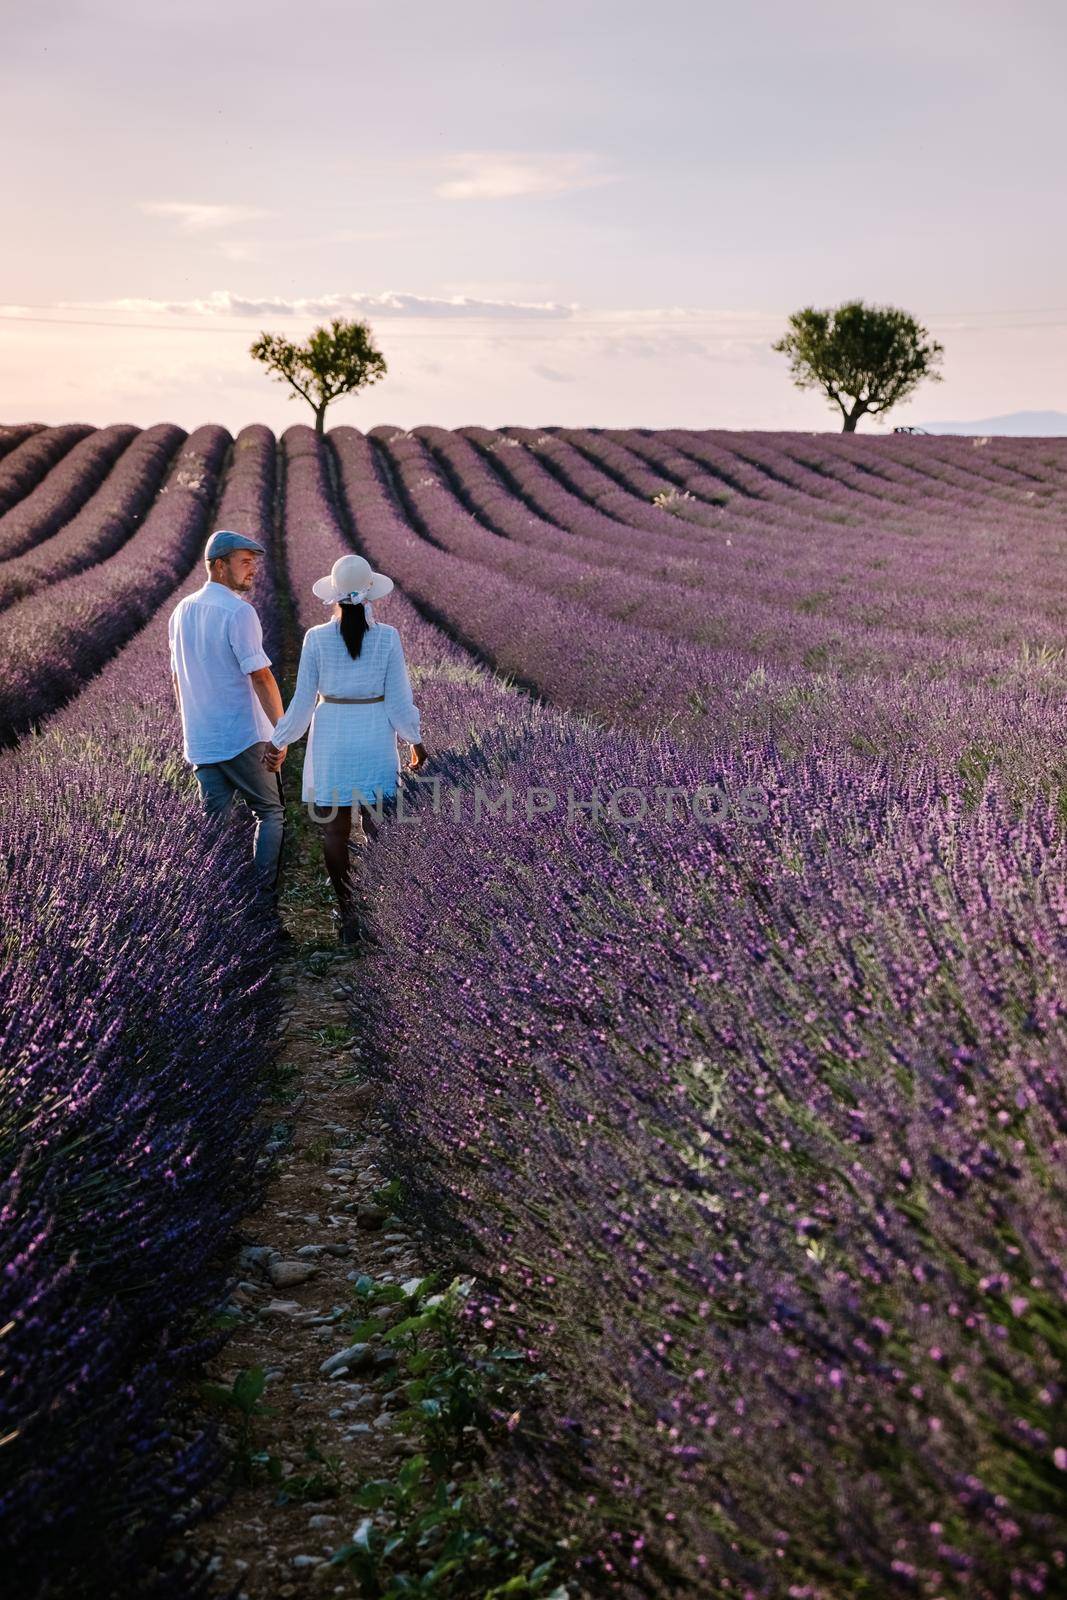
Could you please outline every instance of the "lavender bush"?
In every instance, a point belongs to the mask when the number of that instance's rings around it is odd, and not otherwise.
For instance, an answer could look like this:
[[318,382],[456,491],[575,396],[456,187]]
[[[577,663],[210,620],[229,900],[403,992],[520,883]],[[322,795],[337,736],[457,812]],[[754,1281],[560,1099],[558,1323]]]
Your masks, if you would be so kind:
[[62,528],[21,555],[0,563],[0,610],[35,591],[107,558],[130,537],[156,497],[168,464],[188,435],[172,424],[162,424],[145,430],[132,442],[94,495]]
[[[943,582],[917,596],[894,594],[897,621],[885,600],[844,589],[840,541],[821,540],[822,567],[795,575],[786,561],[775,561],[774,577],[764,576],[758,595],[743,581],[724,588],[714,560],[691,555],[665,568],[665,540],[615,525],[611,543],[583,532],[587,526],[580,513],[571,513],[567,529],[541,518],[497,512],[495,520],[507,523],[507,537],[483,527],[458,501],[419,439],[379,437],[411,518],[427,538],[451,552],[560,597],[577,600],[592,613],[639,624],[665,635],[748,653],[755,661],[802,663],[815,657],[844,674],[910,669],[982,680],[1010,668],[1016,658],[1007,646],[995,651],[984,638],[965,642],[960,627],[975,620],[973,604],[964,611]],[[1054,636],[1056,623],[1043,611],[1022,612],[1017,600],[999,617],[999,630],[1013,639]],[[454,464],[461,498],[480,475],[467,456]],[[609,519],[586,506],[591,528]],[[470,495],[485,521],[487,500]]]
[[27,423],[11,425],[0,425],[0,458],[4,457],[34,434],[43,431],[45,425],[38,423]]
[[[946,504],[933,503],[923,479],[910,484],[906,499],[888,498],[874,473],[839,482],[829,468],[814,474],[801,493],[780,489],[786,458],[763,448],[758,455],[778,460],[778,475],[765,486],[778,494],[757,499],[736,493],[726,510],[713,511],[701,500],[688,503],[688,514],[709,524],[717,537],[696,550],[688,539],[689,572],[685,581],[773,607],[776,631],[758,642],[771,659],[788,651],[800,658],[789,634],[813,615],[838,623],[842,646],[884,640],[882,668],[902,660],[898,640],[911,635],[913,656],[919,660],[922,643],[932,663],[949,650],[978,659],[991,646],[1056,635],[1059,613],[1055,576],[1047,562],[1058,553],[1058,500],[1037,503],[1017,496],[1009,507],[995,501],[984,486],[977,509],[958,494]],[[599,472],[576,450],[550,437],[513,429],[527,448],[507,448],[511,438],[487,437],[481,448],[562,528],[598,538],[628,570],[639,551],[687,550],[686,540],[666,542],[662,530],[648,521],[652,508],[628,487],[641,485],[641,475],[626,472],[619,448],[590,448],[587,455],[607,458]],[[611,493],[612,519],[582,515],[583,501],[528,459],[531,452],[595,503]],[[959,583],[960,527],[969,534],[967,583]],[[618,521],[657,534],[653,545],[618,527]],[[732,449],[751,452],[748,433]],[[692,492],[692,476],[676,484]]]
[[[180,731],[167,672],[167,606],[47,726],[0,761],[3,951],[0,961],[0,1017],[6,1068],[0,1088],[0,1181],[4,1210],[0,1309],[6,1372],[0,1395],[0,1560],[13,1593],[30,1596],[196,1595],[210,1587],[205,1574],[158,1562],[163,1542],[210,1501],[223,1460],[216,1440],[182,1400],[182,1386],[224,1337],[203,1321],[221,1294],[233,1226],[260,1192],[256,1161],[266,1134],[258,1114],[277,1016],[270,931],[257,905],[247,842],[235,826],[204,824],[180,749]],[[267,541],[271,532],[274,439],[264,427],[239,434],[215,515]],[[269,563],[256,596],[267,628],[277,628]],[[205,574],[194,567],[180,592],[199,586]]]
[[[532,1422],[526,1450],[505,1458],[517,1518],[566,1531],[598,1593],[838,1596],[843,1593],[998,1595],[1055,1592],[1065,1552],[1060,1508],[1067,1406],[1063,1385],[1065,964],[1064,835],[1046,801],[1015,820],[993,779],[970,810],[947,773],[921,782],[816,756],[799,768],[751,745],[715,774],[730,793],[757,779],[771,812],[765,827],[638,826],[488,815],[459,822],[415,799],[413,824],[390,828],[370,862],[380,948],[364,967],[354,1011],[380,1065],[381,1090],[414,1204],[448,1233],[459,1261],[490,1287],[471,1313],[553,1372],[561,1400]],[[443,781],[513,790],[696,786],[707,767],[682,749],[599,734],[472,680],[430,670],[419,689],[428,726],[438,730]],[[424,638],[409,622],[404,642],[417,668]]]
[[22,497],[27,495],[47,472],[76,444],[95,431],[89,424],[69,424],[34,430],[18,441],[13,449],[0,461],[0,528],[4,516]]
[[282,434],[280,442],[285,468],[284,491],[284,529],[288,577],[297,623],[304,630],[328,620],[329,612],[311,592],[313,582],[329,572],[335,561],[349,549],[334,506],[329,477],[329,457],[322,441],[307,425],[293,425]]
[[212,425],[194,431],[179,453],[151,509],[137,532],[109,559],[65,579],[8,609],[0,650],[0,741],[9,740],[55,709],[119,648],[150,616],[190,566],[206,535],[206,523],[217,492],[218,476],[231,441],[225,429]]
[[231,836],[207,843],[193,805],[157,772],[136,771],[115,754],[106,720],[93,737],[56,735],[32,755],[6,762],[0,778],[6,870],[0,903],[6,934],[0,1014],[5,1064],[2,1128],[4,1385],[0,1397],[0,1523],[5,1575],[19,1595],[62,1593],[112,1595],[158,1549],[176,1511],[219,1470],[218,1452],[175,1411],[175,1388],[213,1345],[194,1325],[193,1312],[220,1297],[223,1267],[216,1258],[255,1191],[257,1077],[273,1021],[268,940]]
[[[858,673],[848,676],[827,668],[755,658],[746,650],[702,647],[656,630],[593,614],[575,595],[562,598],[537,585],[554,584],[550,562],[533,563],[523,579],[495,572],[474,552],[456,556],[405,517],[369,439],[348,427],[329,433],[357,543],[370,557],[392,574],[428,617],[505,674],[549,700],[602,724],[691,742],[714,755],[753,734],[773,738],[782,750],[798,753],[832,744],[853,758],[889,756],[919,764],[936,758],[973,786],[995,764],[1018,794],[1043,786],[1067,806],[1067,766],[1060,729],[1065,659],[1056,651],[1027,653],[1026,641],[1016,639],[1017,656],[990,656],[988,670],[969,677],[933,661],[896,674]],[[445,536],[453,538],[454,513],[438,484],[425,490],[439,498]]]
[[96,430],[74,446],[36,488],[0,519],[0,559],[6,560],[16,556],[56,532],[79,510],[109,472],[120,455],[136,437],[139,430],[129,425],[117,425]]
[[[558,1400],[520,1424],[515,1449],[499,1461],[518,1521],[564,1533],[584,1585],[622,1594],[1017,1596],[1059,1592],[1066,1553],[1060,1505],[1067,1462],[1064,1350],[1065,913],[1063,824],[1047,796],[1032,791],[1021,810],[997,778],[940,761],[935,718],[906,757],[855,756],[843,740],[794,759],[753,735],[712,747],[713,766],[690,746],[606,733],[502,691],[475,668],[438,664],[435,629],[409,615],[404,635],[441,780],[469,796],[474,782],[517,795],[515,816],[433,814],[428,794],[414,800],[415,823],[390,827],[370,861],[379,948],[365,964],[353,1007],[373,1056],[411,1199],[485,1288],[470,1313],[555,1375]],[[389,451],[392,480],[418,520],[405,531],[385,467],[349,429],[333,438],[357,543],[394,574],[401,565],[426,613],[456,605],[464,629],[504,600],[493,575],[440,549],[441,524]],[[689,788],[715,777],[730,794],[752,782],[768,796],[768,821],[758,826],[641,825],[524,817],[521,797],[534,789]],[[557,659],[575,644],[560,631]]]

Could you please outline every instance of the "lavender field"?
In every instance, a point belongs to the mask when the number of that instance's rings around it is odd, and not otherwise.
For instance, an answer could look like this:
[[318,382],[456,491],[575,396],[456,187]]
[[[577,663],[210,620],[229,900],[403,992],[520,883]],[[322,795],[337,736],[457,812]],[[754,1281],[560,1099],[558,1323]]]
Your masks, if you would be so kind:
[[364,885],[374,936],[350,991],[349,1018],[382,1113],[392,1174],[442,1266],[475,1281],[463,1315],[547,1379],[488,1450],[509,1528],[553,1562],[551,1580],[517,1594],[994,1600],[1067,1591],[1067,440],[532,428],[245,430],[24,425],[0,429],[0,1106],[0,1561],[20,1596],[209,1594],[213,1578],[158,1564],[165,1543],[202,1516],[224,1468],[221,1443],[187,1400],[188,1385],[228,1335],[210,1320],[227,1287],[235,1226],[260,1195],[270,1125],[258,1063],[272,1052],[279,1016],[271,934],[257,916],[244,827],[203,824],[169,685],[165,624],[178,599],[204,581],[200,552],[214,526],[250,532],[271,549],[255,597],[271,658],[287,660],[324,613],[309,586],[352,547],[397,584],[376,613],[401,631],[435,782],[406,783],[408,823],[388,822],[367,852]]

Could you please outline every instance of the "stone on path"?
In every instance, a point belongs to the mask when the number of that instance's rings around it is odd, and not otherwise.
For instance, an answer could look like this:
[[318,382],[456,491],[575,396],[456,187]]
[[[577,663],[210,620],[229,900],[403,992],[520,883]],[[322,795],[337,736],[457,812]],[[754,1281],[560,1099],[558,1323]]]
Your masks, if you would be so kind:
[[273,1299],[262,1310],[262,1316],[293,1317],[302,1310],[298,1302]]
[[320,1365],[320,1371],[328,1376],[347,1370],[357,1369],[370,1363],[373,1358],[370,1344],[365,1343],[357,1343],[326,1358]]
[[279,1260],[268,1263],[268,1274],[275,1287],[291,1287],[307,1281],[316,1273],[318,1268],[306,1261],[294,1260]]

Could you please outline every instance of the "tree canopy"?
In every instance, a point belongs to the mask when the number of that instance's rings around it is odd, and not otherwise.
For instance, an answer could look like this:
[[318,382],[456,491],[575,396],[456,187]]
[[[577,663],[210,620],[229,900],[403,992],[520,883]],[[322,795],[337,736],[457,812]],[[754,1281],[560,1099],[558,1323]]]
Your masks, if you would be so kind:
[[788,332],[771,347],[789,357],[793,379],[799,388],[820,388],[841,411],[844,432],[854,431],[862,414],[883,414],[909,396],[924,378],[941,382],[941,374],[934,370],[944,350],[908,312],[889,306],[869,306],[856,299],[829,310],[806,308],[790,316]]
[[307,400],[314,408],[316,433],[323,433],[326,408],[332,400],[380,379],[387,371],[385,359],[372,343],[370,329],[366,323],[333,318],[329,327],[317,327],[303,345],[296,344],[279,335],[263,332],[250,348],[250,354],[264,365],[275,378],[290,385],[296,394]]

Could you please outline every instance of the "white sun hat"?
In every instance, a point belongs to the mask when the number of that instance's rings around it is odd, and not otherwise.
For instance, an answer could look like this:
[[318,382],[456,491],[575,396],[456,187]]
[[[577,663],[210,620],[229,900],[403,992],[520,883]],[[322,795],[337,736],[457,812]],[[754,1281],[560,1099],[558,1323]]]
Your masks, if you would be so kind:
[[389,594],[394,587],[393,579],[374,571],[367,559],[355,554],[341,556],[334,564],[329,575],[319,579],[312,586],[313,593],[328,606],[344,601],[355,603],[378,600]]

